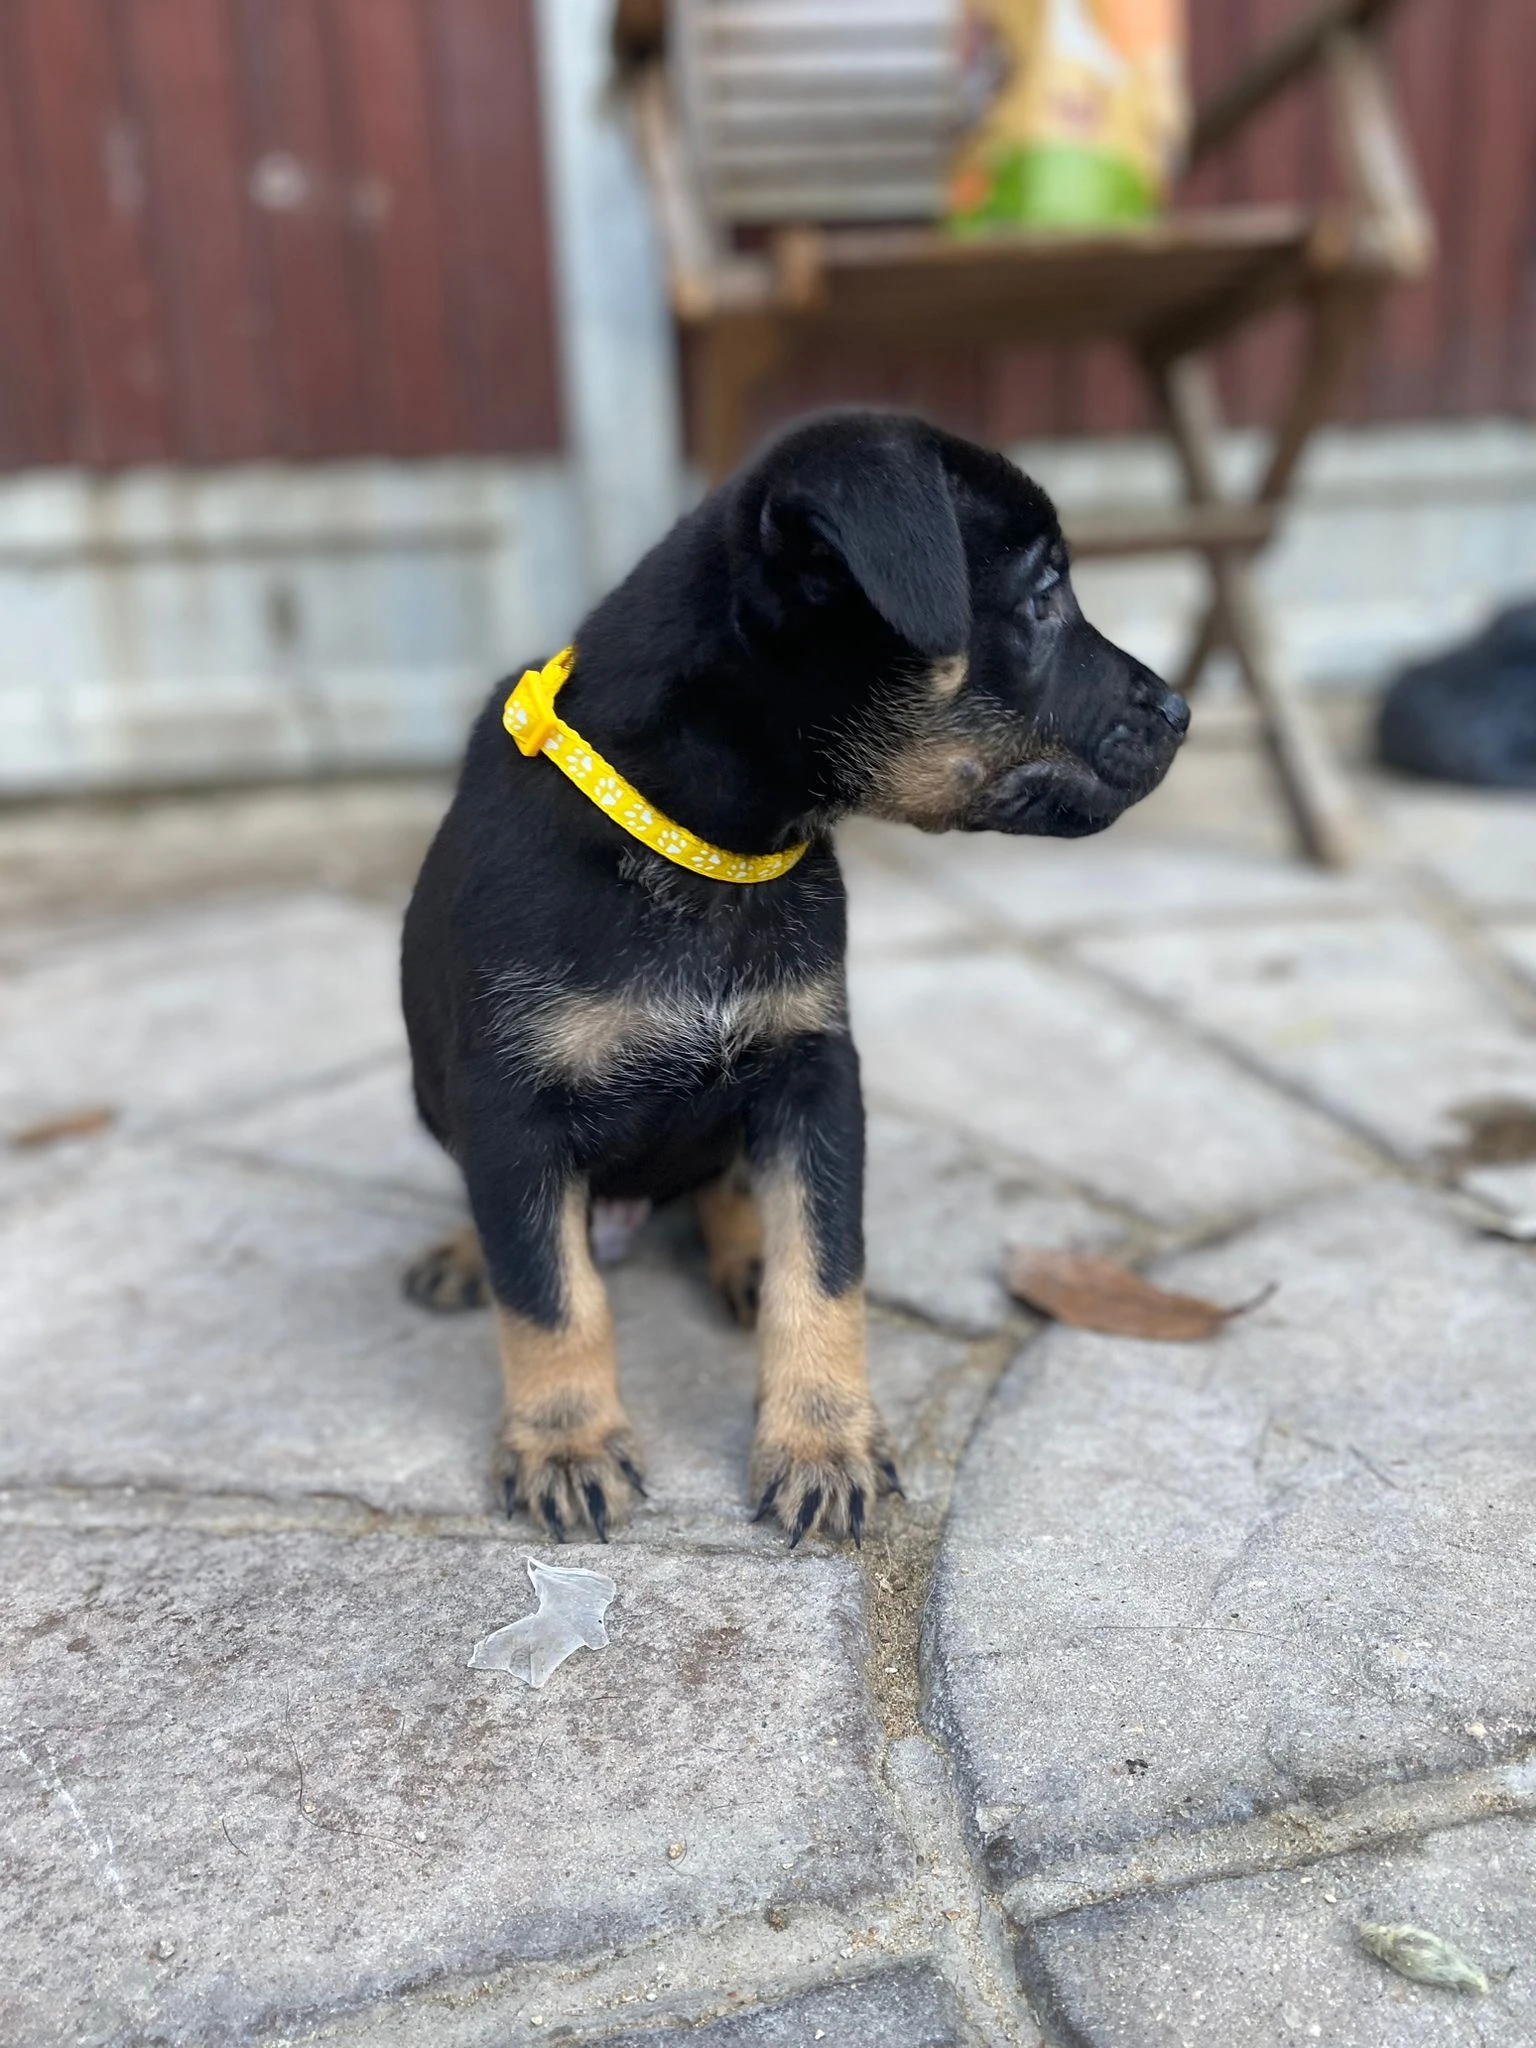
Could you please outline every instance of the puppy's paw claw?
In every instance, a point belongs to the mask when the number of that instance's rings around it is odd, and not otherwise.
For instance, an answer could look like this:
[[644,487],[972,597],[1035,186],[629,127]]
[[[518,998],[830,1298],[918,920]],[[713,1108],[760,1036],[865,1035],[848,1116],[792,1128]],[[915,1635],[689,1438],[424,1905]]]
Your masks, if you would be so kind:
[[632,1496],[644,1499],[646,1491],[627,1435],[618,1432],[599,1442],[575,1442],[519,1425],[509,1425],[499,1450],[502,1496],[508,1516],[524,1511],[558,1543],[580,1538],[588,1531],[607,1544],[611,1528],[624,1520]]
[[874,1406],[864,1404],[837,1428],[761,1426],[751,1462],[750,1483],[758,1503],[753,1521],[775,1518],[787,1533],[792,1550],[810,1533],[836,1539],[849,1538],[861,1548],[869,1504],[885,1493],[901,1493],[890,1440]]

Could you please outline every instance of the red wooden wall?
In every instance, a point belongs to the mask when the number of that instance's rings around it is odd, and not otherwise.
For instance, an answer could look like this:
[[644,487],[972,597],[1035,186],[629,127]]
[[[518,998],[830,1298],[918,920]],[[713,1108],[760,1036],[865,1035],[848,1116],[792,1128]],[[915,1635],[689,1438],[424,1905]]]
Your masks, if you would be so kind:
[[0,466],[70,462],[92,465],[552,449],[560,441],[531,0],[0,0]]
[[[249,458],[548,450],[560,436],[531,0],[0,0],[0,469],[43,463],[225,462]],[[1394,418],[1536,410],[1536,0],[1403,0],[1390,38],[1393,67],[1443,248],[1435,276],[1398,297],[1349,397],[1354,418]],[[1139,394],[1112,355],[998,353],[922,360],[894,347],[866,360],[810,363],[772,393],[770,412],[859,397],[914,405],[986,439],[1142,425]],[[1321,190],[1328,168],[1327,125],[1318,95],[1308,92],[1275,108],[1245,146],[1197,183],[1196,197],[1274,196]],[[1204,90],[1311,0],[1192,0],[1195,85]],[[1291,346],[1283,319],[1234,350],[1223,368],[1229,405],[1238,417],[1260,417],[1272,401]]]

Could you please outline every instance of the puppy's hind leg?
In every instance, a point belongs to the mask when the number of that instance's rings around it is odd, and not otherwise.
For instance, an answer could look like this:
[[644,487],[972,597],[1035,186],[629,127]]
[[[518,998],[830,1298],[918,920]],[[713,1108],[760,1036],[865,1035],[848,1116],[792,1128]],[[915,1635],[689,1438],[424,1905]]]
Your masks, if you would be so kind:
[[738,1324],[750,1328],[757,1322],[763,1273],[763,1230],[746,1161],[741,1159],[714,1181],[697,1190],[692,1198],[695,1218],[706,1251],[710,1280]]
[[472,1225],[467,1225],[427,1249],[408,1267],[403,1279],[404,1294],[419,1306],[436,1313],[454,1313],[484,1308],[490,1298],[483,1254],[478,1236]]

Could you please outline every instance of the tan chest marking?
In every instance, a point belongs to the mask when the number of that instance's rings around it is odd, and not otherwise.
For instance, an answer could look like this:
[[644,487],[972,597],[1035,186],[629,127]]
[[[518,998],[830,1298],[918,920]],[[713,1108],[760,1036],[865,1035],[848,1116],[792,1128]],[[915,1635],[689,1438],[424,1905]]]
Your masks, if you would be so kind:
[[572,1084],[604,1082],[663,1067],[731,1064],[752,1046],[829,1028],[841,1020],[844,1005],[840,977],[830,974],[816,979],[745,988],[716,997],[681,986],[637,987],[610,993],[549,992],[519,1001],[512,991],[505,992],[500,1021],[502,1038],[540,1081]]

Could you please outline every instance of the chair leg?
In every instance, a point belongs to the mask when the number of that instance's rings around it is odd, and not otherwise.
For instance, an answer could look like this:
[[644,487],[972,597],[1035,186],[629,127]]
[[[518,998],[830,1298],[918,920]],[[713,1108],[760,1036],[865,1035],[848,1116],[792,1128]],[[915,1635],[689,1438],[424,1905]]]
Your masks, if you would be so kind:
[[722,482],[744,454],[748,430],[748,409],[752,393],[785,354],[786,339],[780,322],[765,315],[721,315],[701,326],[696,367],[695,447],[711,486]]
[[[1260,716],[1288,809],[1306,855],[1325,866],[1349,865],[1355,850],[1351,796],[1309,704],[1279,667],[1248,559],[1240,548],[1219,548],[1209,554],[1213,590],[1208,632],[1221,632],[1230,643]],[[1187,494],[1193,503],[1215,503],[1222,497],[1215,454],[1219,415],[1213,380],[1206,366],[1191,357],[1172,363],[1147,366],[1184,471]],[[1203,634],[1192,653],[1203,665],[1216,643]]]
[[1304,852],[1321,865],[1337,869],[1351,865],[1357,850],[1353,803],[1349,789],[1309,703],[1277,666],[1265,609],[1256,592],[1250,563],[1234,553],[1225,553],[1214,571],[1228,634],[1246,683],[1258,706],[1267,743]]
[[1229,640],[1222,614],[1220,600],[1213,590],[1195,634],[1190,643],[1173,685],[1178,694],[1188,697],[1198,686],[1211,659]]

